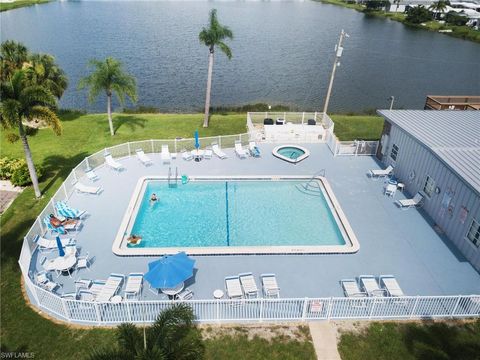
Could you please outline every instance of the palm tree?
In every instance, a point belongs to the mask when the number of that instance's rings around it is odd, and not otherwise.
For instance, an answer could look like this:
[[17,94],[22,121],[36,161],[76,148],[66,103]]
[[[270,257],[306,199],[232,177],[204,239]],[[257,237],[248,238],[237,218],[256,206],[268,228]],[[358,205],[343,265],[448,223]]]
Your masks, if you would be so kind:
[[232,56],[231,50],[224,42],[225,39],[233,39],[233,33],[229,28],[220,24],[217,18],[217,12],[215,8],[210,11],[209,24],[209,28],[203,28],[199,35],[199,41],[209,48],[209,59],[208,72],[205,107],[205,114],[203,127],[208,127],[209,121],[209,114],[211,91],[212,73],[213,69],[215,46],[218,46],[222,52],[226,55],[229,60]]
[[441,13],[445,11],[447,7],[447,5],[451,5],[450,4],[448,1],[440,0],[436,2],[429,6],[429,10],[433,11],[434,17],[435,18],[436,18],[438,13]]
[[2,81],[0,86],[2,97],[0,105],[0,122],[4,128],[18,128],[20,138],[22,142],[25,154],[27,164],[35,193],[37,198],[41,196],[38,180],[29,145],[25,128],[23,122],[29,122],[34,119],[38,119],[43,121],[52,128],[55,134],[60,135],[62,131],[60,121],[56,115],[51,109],[56,107],[56,100],[53,94],[47,89],[39,85],[34,85],[30,84],[26,75],[26,70],[16,70],[9,79]]
[[123,105],[125,100],[125,96],[127,96],[135,103],[137,99],[137,95],[136,82],[135,78],[127,73],[123,70],[121,62],[113,58],[109,57],[102,61],[92,59],[89,64],[95,69],[90,75],[80,80],[79,90],[89,86],[89,101],[92,102],[96,99],[100,92],[105,91],[107,98],[107,110],[111,136],[113,136],[114,132],[111,109],[112,99],[112,94],[115,93],[121,105]]
[[41,85],[50,91],[57,99],[61,98],[68,85],[68,80],[64,71],[56,64],[53,56],[46,54],[34,54],[29,57],[28,62],[23,66],[28,70],[27,75],[33,84]]
[[177,359],[187,360],[202,359],[204,354],[204,346],[202,341],[200,332],[193,323],[194,317],[192,309],[185,304],[177,304],[165,310],[159,314],[153,326],[146,329],[146,333],[143,335],[139,328],[134,325],[129,323],[121,324],[117,329],[117,347],[93,352],[88,359],[92,360],[115,359],[123,360],[160,359],[170,360]]
[[0,76],[1,82],[11,78],[13,74],[16,70],[21,69],[28,60],[28,51],[26,47],[22,44],[11,40],[7,40],[1,44],[0,51]]

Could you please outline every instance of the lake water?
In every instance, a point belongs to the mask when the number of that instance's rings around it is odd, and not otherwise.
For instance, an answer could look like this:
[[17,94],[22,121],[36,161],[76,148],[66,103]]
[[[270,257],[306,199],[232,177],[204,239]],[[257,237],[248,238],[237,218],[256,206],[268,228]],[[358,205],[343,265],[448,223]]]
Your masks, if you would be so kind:
[[31,50],[53,54],[69,76],[70,86],[60,103],[63,107],[105,111],[105,99],[89,106],[83,92],[76,90],[78,80],[87,73],[86,65],[89,59],[110,56],[120,59],[137,78],[139,87],[139,104],[152,106],[171,111],[200,110],[204,104],[208,49],[198,42],[198,33],[207,22],[209,9],[217,7],[220,20],[234,31],[235,39],[230,43],[234,56],[231,62],[218,52],[214,69],[212,105],[238,105],[257,102],[290,104],[302,109],[321,110],[333,61],[333,51],[342,27],[350,34],[335,81],[330,111],[358,111],[370,108],[386,108],[392,94],[396,99],[396,107],[423,108],[426,94],[465,95],[480,95],[480,44],[453,38],[441,34],[408,28],[402,24],[381,18],[371,18],[352,10],[315,2],[175,1],[141,2],[119,1],[57,2],[4,12],[0,14],[2,40],[13,39],[24,42]]

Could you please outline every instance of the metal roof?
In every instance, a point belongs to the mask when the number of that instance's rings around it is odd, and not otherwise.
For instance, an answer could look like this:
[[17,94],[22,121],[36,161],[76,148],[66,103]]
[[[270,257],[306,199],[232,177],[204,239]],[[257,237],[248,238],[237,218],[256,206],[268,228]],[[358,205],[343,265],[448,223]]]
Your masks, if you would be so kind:
[[472,111],[444,110],[440,111],[430,110],[378,110],[378,113],[392,123],[398,126],[430,150],[480,195],[480,111]]

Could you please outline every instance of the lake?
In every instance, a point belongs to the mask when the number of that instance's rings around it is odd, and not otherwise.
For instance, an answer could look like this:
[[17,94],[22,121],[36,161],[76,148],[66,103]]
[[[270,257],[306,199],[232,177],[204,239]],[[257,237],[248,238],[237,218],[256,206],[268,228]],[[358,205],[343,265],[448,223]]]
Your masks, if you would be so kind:
[[388,107],[390,95],[396,96],[395,107],[423,108],[426,95],[480,95],[480,44],[453,38],[441,34],[409,28],[400,23],[381,18],[369,17],[353,10],[315,2],[246,1],[156,1],[64,1],[13,10],[0,13],[2,41],[12,39],[23,42],[33,51],[50,53],[55,56],[70,78],[70,85],[61,102],[62,107],[105,112],[105,99],[101,99],[94,104],[88,104],[85,93],[77,90],[78,80],[87,73],[88,59],[111,56],[120,59],[138,80],[139,104],[157,107],[165,111],[189,111],[201,109],[204,103],[209,50],[198,42],[198,33],[207,22],[209,9],[217,8],[220,21],[231,28],[236,37],[231,43],[234,58],[229,62],[224,55],[217,51],[214,69],[212,106],[229,106],[260,102],[271,104],[286,104],[302,109],[322,110],[332,65],[334,48],[342,28],[351,36],[346,40],[341,65],[337,70],[329,111],[359,111],[367,109]]

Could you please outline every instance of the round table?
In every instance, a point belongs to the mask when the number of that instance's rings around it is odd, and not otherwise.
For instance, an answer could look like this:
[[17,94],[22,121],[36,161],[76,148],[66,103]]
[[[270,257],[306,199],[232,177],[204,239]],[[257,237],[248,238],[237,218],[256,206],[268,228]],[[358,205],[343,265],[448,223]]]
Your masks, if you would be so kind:
[[114,296],[110,299],[111,304],[112,303],[121,303],[122,299],[123,298],[119,295],[116,295]]
[[169,296],[173,296],[181,292],[184,288],[184,282],[179,283],[176,287],[170,288],[160,288],[161,291],[165,294]]
[[224,294],[224,291],[220,289],[216,289],[213,293],[213,295],[215,299],[219,299],[223,298]]
[[63,272],[69,271],[76,264],[77,260],[76,256],[72,255],[68,256],[60,256],[56,258],[52,261],[50,262],[49,266],[51,269]]

